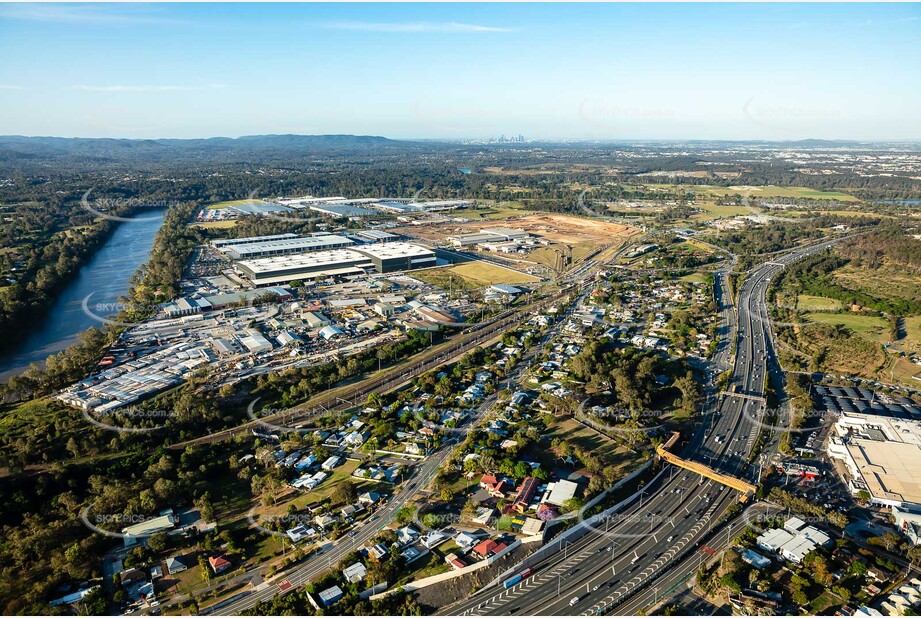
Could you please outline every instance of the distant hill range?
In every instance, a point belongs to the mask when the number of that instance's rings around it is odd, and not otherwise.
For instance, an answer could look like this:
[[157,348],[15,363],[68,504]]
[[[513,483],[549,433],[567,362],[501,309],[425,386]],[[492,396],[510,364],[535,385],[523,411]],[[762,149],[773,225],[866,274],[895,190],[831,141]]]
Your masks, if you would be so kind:
[[237,160],[246,155],[267,155],[288,156],[307,153],[362,152],[413,150],[421,146],[416,142],[394,140],[378,136],[334,135],[258,135],[236,138],[180,139],[131,139],[0,136],[0,159],[9,162],[16,159],[78,159],[102,162],[153,161],[169,159],[225,160]]

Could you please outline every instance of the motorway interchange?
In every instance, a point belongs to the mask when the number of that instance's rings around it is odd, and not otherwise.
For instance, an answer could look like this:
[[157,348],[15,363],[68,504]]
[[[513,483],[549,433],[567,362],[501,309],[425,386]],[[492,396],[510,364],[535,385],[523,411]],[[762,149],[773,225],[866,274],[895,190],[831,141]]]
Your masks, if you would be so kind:
[[[690,561],[695,567],[704,556],[696,550],[738,497],[738,492],[682,469],[672,468],[661,471],[637,493],[591,524],[579,522],[588,532],[579,538],[553,540],[548,548],[549,557],[520,565],[517,571],[532,565],[536,573],[507,589],[493,584],[444,611],[459,615],[558,615],[616,613],[633,613],[658,601],[658,592],[688,570],[672,568]],[[684,447],[681,455],[707,464],[720,472],[755,482],[759,468],[749,465],[749,456],[758,436],[764,402],[735,395],[762,396],[766,377],[779,375],[774,362],[765,293],[771,278],[786,264],[831,244],[825,243],[793,252],[753,269],[741,287],[737,309],[733,309],[726,273],[717,273],[716,287],[725,336],[711,364],[706,408],[694,436]],[[248,612],[258,601],[266,601],[283,592],[298,587],[320,575],[350,551],[369,542],[434,475],[460,437],[454,433],[439,452],[426,460],[409,483],[393,497],[386,509],[339,543],[325,545],[317,555],[270,583],[264,582],[213,609],[222,614]],[[736,385],[735,393],[716,396],[716,376],[731,365],[730,385]],[[469,423],[476,424],[493,403],[493,397],[485,401]],[[655,579],[658,585],[650,599],[645,587]],[[768,449],[776,447],[776,434],[768,444]]]
[[[463,432],[457,431],[449,434],[437,452],[428,457],[414,472],[413,476],[390,500],[386,508],[373,517],[348,536],[336,543],[328,543],[315,555],[302,564],[287,571],[270,582],[263,582],[212,609],[216,612],[225,615],[249,612],[256,603],[269,600],[273,597],[308,583],[336,564],[348,553],[365,545],[390,523],[398,511],[410,501],[435,475],[446,459],[450,456],[452,447],[463,440]],[[527,368],[529,359],[551,338],[557,326],[563,323],[571,314],[572,309],[588,292],[588,288],[583,288],[578,296],[557,314],[557,321],[545,334],[522,358],[509,379],[514,380]],[[467,427],[475,426],[492,407],[498,395],[494,394],[482,402],[467,423]]]
[[[670,583],[668,577],[658,580],[666,571],[690,559],[696,567],[702,555],[697,549],[740,495],[729,488],[685,470],[663,470],[633,498],[606,512],[607,516],[592,525],[578,541],[556,540],[557,550],[545,559],[520,565],[534,567],[536,573],[507,589],[494,584],[448,610],[456,615],[513,615],[632,614],[658,602],[657,595],[643,597],[641,607],[630,601],[631,596],[655,580],[664,591]],[[718,276],[718,299],[730,336],[723,340],[732,344],[733,363],[729,383],[734,392],[724,394],[715,407],[703,411],[701,425],[683,451],[684,457],[705,463],[720,472],[756,483],[761,468],[748,463],[763,424],[765,380],[779,378],[765,296],[770,281],[785,265],[831,245],[835,240],[795,250],[751,270],[738,294],[738,307],[733,311],[729,306],[730,295],[725,275]],[[769,457],[776,448],[779,432],[773,431],[761,456]],[[721,349],[714,364],[715,373],[726,350]]]

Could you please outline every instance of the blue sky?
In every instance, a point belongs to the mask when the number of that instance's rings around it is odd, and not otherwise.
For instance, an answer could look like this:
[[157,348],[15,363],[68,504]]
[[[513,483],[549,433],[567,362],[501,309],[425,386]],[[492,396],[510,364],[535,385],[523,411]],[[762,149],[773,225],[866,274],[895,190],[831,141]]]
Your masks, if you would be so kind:
[[0,4],[0,134],[129,137],[198,137],[280,133],[352,133],[404,138],[472,138],[521,133],[530,138],[613,139],[921,139],[921,5],[915,4],[177,4]]

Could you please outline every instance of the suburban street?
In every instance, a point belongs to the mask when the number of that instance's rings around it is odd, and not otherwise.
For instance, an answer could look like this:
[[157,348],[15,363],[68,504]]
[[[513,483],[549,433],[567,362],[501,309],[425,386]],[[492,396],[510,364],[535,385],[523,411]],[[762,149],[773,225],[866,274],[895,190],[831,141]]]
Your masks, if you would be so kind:
[[[684,470],[666,468],[621,512],[609,514],[610,529],[592,531],[535,566],[538,572],[507,590],[498,587],[484,589],[448,611],[462,615],[551,615],[613,613],[632,614],[636,609],[632,604],[621,607],[625,600],[690,554],[739,497],[737,491]],[[764,411],[764,381],[775,361],[764,294],[772,277],[786,265],[831,245],[834,240],[795,250],[753,269],[739,290],[735,324],[726,338],[735,356],[728,391],[703,411],[702,422],[692,440],[683,448],[683,457],[708,465],[717,471],[756,483],[759,467],[747,463],[757,439],[760,419]],[[730,302],[725,276],[719,276],[721,309],[726,310]]]
[[[260,583],[250,590],[240,594],[231,602],[219,605],[215,610],[222,614],[236,614],[248,612],[259,601],[265,601],[309,582],[320,575],[350,552],[366,544],[391,522],[396,513],[427,485],[450,455],[453,446],[462,441],[465,434],[461,431],[450,432],[440,447],[415,468],[415,472],[377,513],[349,535],[335,542],[324,545],[322,551],[309,558],[303,563],[273,577],[273,581]],[[506,377],[506,381],[515,381],[528,368],[528,362],[554,334],[559,325],[571,314],[572,307],[587,291],[582,289],[581,294],[564,310],[557,313],[557,320],[520,360],[512,374]],[[498,395],[494,394],[484,400],[473,415],[463,427],[468,429],[476,426],[491,409]],[[277,585],[287,581],[291,586],[282,591]]]

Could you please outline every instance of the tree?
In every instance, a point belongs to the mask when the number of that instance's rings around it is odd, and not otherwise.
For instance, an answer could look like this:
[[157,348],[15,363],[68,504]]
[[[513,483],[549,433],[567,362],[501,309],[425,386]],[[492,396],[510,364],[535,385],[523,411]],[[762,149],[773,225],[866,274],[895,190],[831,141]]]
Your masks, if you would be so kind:
[[198,564],[201,568],[200,576],[204,582],[209,583],[211,578],[211,573],[208,562],[203,553],[198,556]]
[[477,516],[477,512],[478,504],[472,500],[468,500],[464,505],[461,511],[460,517],[464,521],[471,521]]
[[868,544],[885,547],[887,551],[891,552],[893,548],[901,544],[901,540],[900,537],[890,532],[886,532],[882,535],[868,539]]
[[78,444],[74,437],[71,437],[67,440],[65,448],[71,453],[73,458],[76,459],[80,453],[80,449]]
[[106,614],[106,598],[101,585],[86,595],[82,600],[79,615],[84,616],[100,616]]
[[211,522],[215,520],[214,509],[211,500],[210,493],[206,492],[196,500],[193,501],[194,506],[198,509],[200,515],[205,522]]
[[147,545],[153,552],[160,553],[168,549],[169,545],[169,540],[168,536],[165,532],[161,531],[153,534],[148,538]]
[[522,461],[518,461],[515,466],[513,471],[515,479],[522,479],[529,475],[531,471],[531,467],[526,463]]
[[570,512],[577,511],[583,507],[584,503],[582,499],[577,497],[573,497],[563,502],[562,506],[562,510],[567,513]]
[[383,400],[380,394],[376,392],[373,392],[368,394],[367,401],[367,407],[372,408],[376,410],[380,410],[383,406]]
[[339,483],[330,496],[334,504],[352,504],[357,498],[357,492],[354,484],[350,480],[346,479]]

